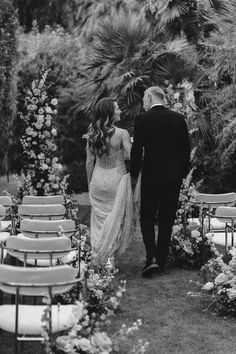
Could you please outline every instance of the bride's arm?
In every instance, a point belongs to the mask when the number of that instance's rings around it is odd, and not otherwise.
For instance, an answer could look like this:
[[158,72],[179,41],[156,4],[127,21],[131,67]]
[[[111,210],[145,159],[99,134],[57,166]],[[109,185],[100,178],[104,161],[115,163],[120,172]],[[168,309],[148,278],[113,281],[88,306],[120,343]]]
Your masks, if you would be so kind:
[[95,158],[94,156],[91,152],[88,146],[88,144],[87,143],[86,152],[86,168],[87,178],[88,186],[89,186],[92,176],[95,162]]
[[125,159],[130,160],[131,147],[132,147],[130,136],[127,130],[122,129],[122,143],[125,153]]

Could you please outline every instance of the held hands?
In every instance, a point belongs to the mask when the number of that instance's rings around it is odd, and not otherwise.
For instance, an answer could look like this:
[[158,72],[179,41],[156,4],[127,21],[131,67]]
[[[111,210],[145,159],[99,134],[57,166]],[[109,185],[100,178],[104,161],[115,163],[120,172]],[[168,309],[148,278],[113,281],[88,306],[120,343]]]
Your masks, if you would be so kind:
[[131,177],[131,184],[133,192],[134,192],[137,182],[137,178]]

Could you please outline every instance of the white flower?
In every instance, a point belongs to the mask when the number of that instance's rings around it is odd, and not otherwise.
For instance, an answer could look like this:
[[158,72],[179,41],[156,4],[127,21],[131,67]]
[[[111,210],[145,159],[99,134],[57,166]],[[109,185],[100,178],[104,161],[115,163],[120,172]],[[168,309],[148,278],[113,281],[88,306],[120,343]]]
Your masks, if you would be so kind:
[[227,293],[228,297],[232,300],[236,298],[236,288],[230,288],[232,289],[227,289]]
[[50,144],[50,148],[52,151],[56,151],[57,149],[56,145],[54,144]]
[[36,121],[35,126],[39,131],[43,126],[43,124],[38,122],[37,123]]
[[34,89],[33,92],[35,96],[39,96],[40,94],[40,90],[38,89]]
[[195,229],[196,230],[192,230],[191,232],[191,236],[195,238],[198,238],[200,236],[200,232],[199,231]]
[[88,353],[92,353],[94,352],[94,348],[92,346],[90,342],[87,338],[79,338],[81,339],[77,339],[75,343],[76,347],[80,349],[84,352]]
[[37,106],[33,104],[31,104],[27,106],[27,110],[30,112],[37,110]]
[[120,305],[119,304],[117,300],[116,297],[111,297],[109,301],[111,305],[113,308],[114,309],[118,309],[116,308]]
[[55,106],[58,104],[58,100],[55,98],[51,100],[51,104]]
[[58,158],[56,157],[54,157],[52,161],[53,164],[58,162]]
[[51,120],[46,120],[45,125],[48,127],[52,126],[51,125]]
[[54,137],[55,136],[57,135],[57,131],[54,127],[51,131],[51,133]]
[[52,109],[50,107],[46,107],[45,111],[47,111],[45,112],[51,114],[52,113]]
[[50,136],[50,132],[45,130],[44,133],[43,131],[44,136],[49,138]]
[[39,181],[36,186],[37,188],[41,188],[42,185]]
[[181,109],[182,108],[182,104],[178,102],[179,103],[175,103],[173,108],[176,110]]
[[108,353],[112,351],[112,342],[111,340],[105,332],[96,332],[91,338],[91,343],[94,347],[104,351],[107,351]]
[[28,135],[32,135],[33,131],[32,128],[28,127],[26,130],[26,134]]
[[213,289],[214,287],[214,286],[213,282],[208,282],[201,288],[204,290],[209,291]]
[[227,280],[228,282],[228,276],[224,273],[220,273],[215,279],[215,281],[214,281],[216,285],[219,285],[225,283]]
[[45,158],[45,155],[43,153],[39,153],[41,154],[38,154],[38,159],[40,159],[40,160]]
[[38,103],[38,99],[35,97],[33,97],[31,101],[32,101],[33,104],[37,104]]
[[44,116],[42,114],[38,114],[40,115],[37,115],[37,123],[43,123],[44,121]]
[[49,168],[47,164],[44,163],[41,165],[43,170],[47,170]]
[[42,108],[41,107],[38,111],[38,112],[41,116],[44,112],[44,109]]
[[179,100],[180,94],[179,92],[176,92],[173,97],[175,100]]
[[29,153],[29,157],[32,158],[36,158],[36,156],[34,152],[34,151],[31,150]]
[[181,231],[181,226],[178,225],[174,225],[172,229],[173,234],[174,233],[179,233],[177,232]]

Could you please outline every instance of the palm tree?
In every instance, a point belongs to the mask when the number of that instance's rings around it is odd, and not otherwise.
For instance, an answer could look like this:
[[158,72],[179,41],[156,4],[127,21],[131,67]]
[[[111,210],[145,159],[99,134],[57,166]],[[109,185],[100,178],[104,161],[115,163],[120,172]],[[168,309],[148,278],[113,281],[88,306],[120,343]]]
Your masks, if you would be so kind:
[[152,30],[150,25],[145,19],[142,12],[140,13],[125,12],[121,9],[113,18],[112,23],[109,18],[100,21],[87,54],[84,60],[87,63],[86,70],[89,74],[91,80],[85,80],[81,88],[81,93],[85,109],[90,110],[98,99],[106,95],[111,94],[119,98],[119,103],[123,112],[123,125],[132,132],[133,119],[141,110],[141,101],[143,92],[147,87],[155,84],[164,85],[165,81],[171,82],[175,86],[184,79],[188,79],[197,84],[201,75],[201,70],[197,67],[198,59],[198,55],[193,46],[189,44],[186,38],[180,38],[170,41],[156,43],[153,39]]
[[184,34],[189,42],[196,44],[206,36],[215,28],[211,23],[211,26],[208,22],[209,15],[215,12],[222,13],[228,10],[228,1],[224,0],[220,1],[221,0],[150,0],[146,2],[145,11],[147,20],[151,22],[154,28],[155,38],[174,38]]

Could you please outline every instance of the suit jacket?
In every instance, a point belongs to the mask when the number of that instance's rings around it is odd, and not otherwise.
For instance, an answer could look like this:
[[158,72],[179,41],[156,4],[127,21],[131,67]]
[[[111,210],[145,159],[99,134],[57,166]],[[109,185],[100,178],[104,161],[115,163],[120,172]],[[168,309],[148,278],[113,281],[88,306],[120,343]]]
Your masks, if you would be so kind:
[[131,152],[131,162],[130,173],[132,178],[137,178],[142,167],[142,178],[153,184],[159,181],[171,180],[176,181],[186,177],[190,166],[190,147],[189,136],[186,122],[184,116],[165,107],[157,105],[152,107],[150,110],[136,117],[134,125],[134,140]]

